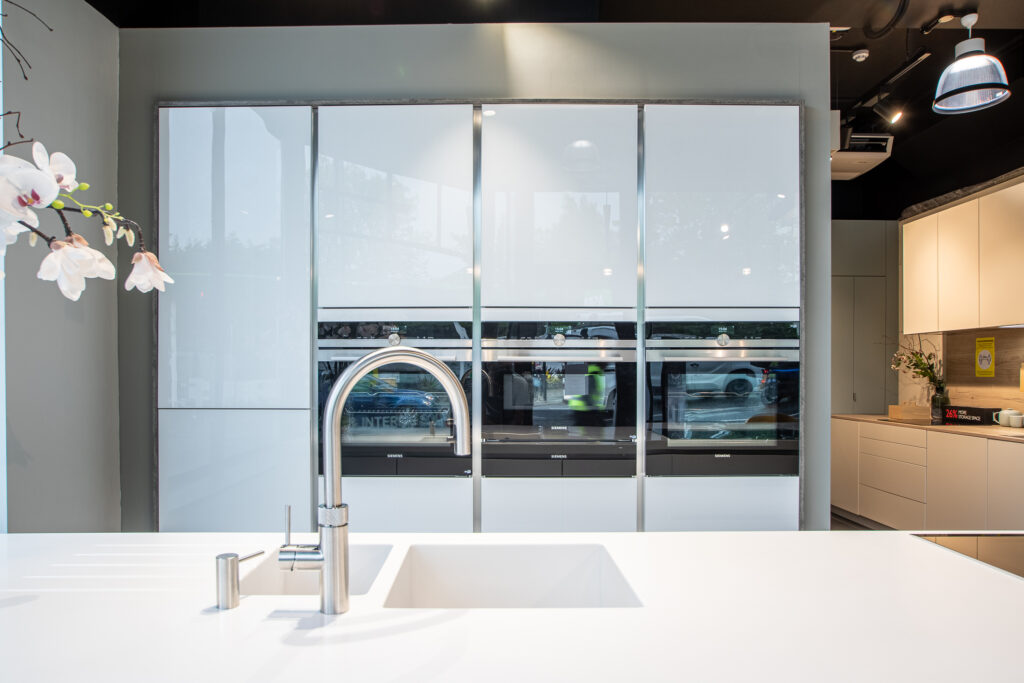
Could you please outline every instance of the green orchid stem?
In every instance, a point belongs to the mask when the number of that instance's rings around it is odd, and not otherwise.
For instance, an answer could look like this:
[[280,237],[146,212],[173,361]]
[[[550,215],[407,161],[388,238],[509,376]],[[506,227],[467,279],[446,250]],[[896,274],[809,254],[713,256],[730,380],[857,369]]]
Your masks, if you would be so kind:
[[28,224],[23,221],[18,221],[18,223],[37,235],[43,239],[49,246],[56,237],[49,236]]
[[[109,217],[120,226],[126,227],[135,233],[138,241],[139,251],[147,251],[142,233],[141,228],[137,223],[129,219],[112,214],[106,213],[102,210],[98,210],[92,215],[102,218],[103,214]],[[83,213],[82,209],[70,207],[65,207],[63,210],[54,210],[63,217],[62,211],[70,211],[78,213]]]

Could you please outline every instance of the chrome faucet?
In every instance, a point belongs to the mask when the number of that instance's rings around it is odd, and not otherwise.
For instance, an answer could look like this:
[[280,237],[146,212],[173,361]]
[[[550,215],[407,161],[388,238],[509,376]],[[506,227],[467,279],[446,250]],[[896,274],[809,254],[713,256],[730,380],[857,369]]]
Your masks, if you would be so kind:
[[392,346],[369,353],[351,364],[334,383],[325,404],[323,422],[324,503],[318,509],[319,545],[291,545],[288,538],[279,551],[279,563],[283,570],[321,570],[321,612],[325,614],[342,614],[349,609],[348,554],[348,506],[341,502],[341,416],[344,405],[352,389],[359,380],[375,369],[388,364],[401,363],[413,365],[429,373],[437,379],[449,397],[454,421],[456,455],[470,455],[469,408],[465,393],[456,375],[440,360],[428,353],[414,347]]

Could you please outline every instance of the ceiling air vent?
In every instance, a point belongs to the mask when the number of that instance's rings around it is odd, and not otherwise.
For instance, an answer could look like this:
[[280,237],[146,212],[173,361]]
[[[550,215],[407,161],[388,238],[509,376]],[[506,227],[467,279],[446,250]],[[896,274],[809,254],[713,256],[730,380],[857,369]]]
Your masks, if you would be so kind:
[[848,148],[833,152],[831,166],[831,179],[836,180],[849,180],[857,177],[873,168],[891,156],[893,141],[893,136],[888,134],[854,133],[850,137]]

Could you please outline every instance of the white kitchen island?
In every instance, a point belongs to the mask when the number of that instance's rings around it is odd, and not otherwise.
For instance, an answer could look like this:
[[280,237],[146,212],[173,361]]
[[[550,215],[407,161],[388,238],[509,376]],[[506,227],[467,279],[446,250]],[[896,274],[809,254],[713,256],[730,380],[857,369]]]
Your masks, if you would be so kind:
[[[1021,681],[1024,671],[1018,651],[1024,639],[1024,580],[903,532],[703,532],[697,533],[541,534],[352,534],[353,547],[391,546],[374,582],[353,595],[349,613],[331,618],[320,614],[318,595],[243,595],[239,608],[222,612],[215,608],[215,555],[275,548],[282,538],[272,534],[40,534],[0,536],[0,681],[205,681],[209,680],[466,681]],[[384,607],[408,549],[410,545],[603,545],[642,606],[635,607],[412,609]]]

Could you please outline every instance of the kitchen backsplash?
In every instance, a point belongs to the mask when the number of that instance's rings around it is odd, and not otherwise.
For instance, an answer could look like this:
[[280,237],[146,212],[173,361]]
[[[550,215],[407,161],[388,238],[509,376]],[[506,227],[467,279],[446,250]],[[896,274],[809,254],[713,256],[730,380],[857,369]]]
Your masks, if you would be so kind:
[[[1020,389],[1020,368],[1024,358],[1024,328],[985,328],[945,333],[943,337],[944,363],[951,403],[955,405],[1001,408],[1010,408],[1024,411],[1024,393]],[[975,372],[975,340],[980,337],[995,337],[995,377],[976,377]]]

